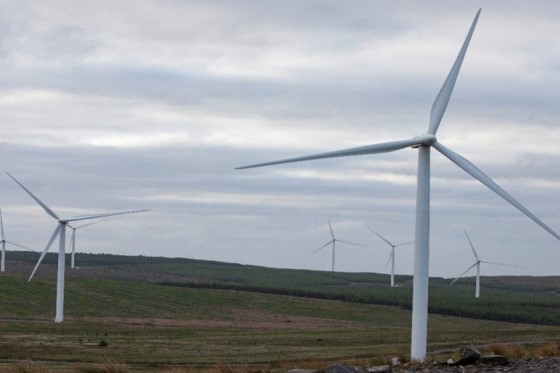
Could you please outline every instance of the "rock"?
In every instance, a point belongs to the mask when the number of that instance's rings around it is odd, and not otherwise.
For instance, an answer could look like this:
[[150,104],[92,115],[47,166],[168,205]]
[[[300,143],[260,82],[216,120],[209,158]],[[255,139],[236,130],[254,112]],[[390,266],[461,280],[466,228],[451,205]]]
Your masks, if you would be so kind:
[[498,365],[502,366],[511,364],[508,358],[500,355],[485,355],[480,357],[479,363],[481,364],[494,365]]
[[380,366],[374,366],[366,369],[368,373],[391,373],[392,371],[392,366],[390,365],[384,365]]
[[470,345],[464,347],[459,350],[462,359],[471,357],[471,356],[475,355],[479,357],[481,356],[481,354],[474,346]]
[[465,347],[460,349],[461,359],[452,365],[459,366],[463,366],[472,365],[478,362],[480,358],[481,355],[479,351],[473,346],[467,346]]
[[357,373],[357,371],[354,367],[346,365],[338,364],[334,364],[336,365],[332,365],[328,368],[326,373]]
[[323,371],[319,370],[305,369],[301,369],[298,368],[290,370],[286,373],[324,373]]

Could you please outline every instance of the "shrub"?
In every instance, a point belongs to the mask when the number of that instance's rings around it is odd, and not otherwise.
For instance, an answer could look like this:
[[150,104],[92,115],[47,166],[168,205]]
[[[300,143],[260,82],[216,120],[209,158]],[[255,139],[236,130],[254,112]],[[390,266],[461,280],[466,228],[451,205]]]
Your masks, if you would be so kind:
[[106,347],[110,344],[104,339],[103,339],[99,342],[98,346],[101,347]]

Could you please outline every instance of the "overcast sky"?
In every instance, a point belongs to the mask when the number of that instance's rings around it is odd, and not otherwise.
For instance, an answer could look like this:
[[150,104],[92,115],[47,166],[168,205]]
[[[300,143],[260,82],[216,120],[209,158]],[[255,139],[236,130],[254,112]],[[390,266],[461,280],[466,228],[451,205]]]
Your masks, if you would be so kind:
[[[483,9],[451,100],[437,135],[441,142],[473,162],[558,233],[560,191],[560,3],[554,1],[510,2],[409,1],[13,1],[0,1],[0,164],[63,217],[120,210],[151,209],[148,213],[118,217],[78,231],[77,250],[83,252],[183,257],[287,268],[330,270],[330,249],[312,252],[330,240],[328,218],[338,238],[361,243],[363,247],[337,246],[336,270],[384,272],[390,248],[367,229],[372,228],[394,242],[413,241],[416,182],[417,153],[413,148],[387,154],[317,161],[246,170],[233,170],[241,165],[406,138],[426,133],[431,106],[461,46],[478,7]],[[525,275],[560,275],[560,242],[438,153],[432,152],[431,276],[455,277],[475,261],[462,230],[467,230],[482,259],[513,264],[521,267],[483,266],[482,274]],[[0,175],[0,199],[7,239],[42,250],[57,223],[6,175]],[[396,273],[412,274],[413,246],[398,247]]]

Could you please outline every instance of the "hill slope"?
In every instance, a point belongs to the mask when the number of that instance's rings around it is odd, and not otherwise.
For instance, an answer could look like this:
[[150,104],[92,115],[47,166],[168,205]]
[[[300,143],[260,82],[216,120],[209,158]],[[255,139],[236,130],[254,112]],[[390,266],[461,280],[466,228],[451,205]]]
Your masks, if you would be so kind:
[[[177,258],[108,255],[104,254],[77,254],[76,259],[81,269],[67,271],[68,277],[115,279],[127,279],[178,287],[238,290],[324,299],[339,300],[361,303],[397,306],[406,309],[411,309],[412,276],[396,276],[398,288],[388,287],[388,275],[368,273],[346,273],[268,268],[228,263]],[[560,277],[511,277],[483,277],[481,298],[474,299],[474,278],[466,278],[450,287],[448,279],[430,278],[430,313],[494,320],[554,325],[560,325],[560,312],[553,311],[560,309]],[[38,255],[26,252],[11,252],[13,271],[28,274]],[[38,276],[52,277],[55,273],[56,254],[47,254]]]

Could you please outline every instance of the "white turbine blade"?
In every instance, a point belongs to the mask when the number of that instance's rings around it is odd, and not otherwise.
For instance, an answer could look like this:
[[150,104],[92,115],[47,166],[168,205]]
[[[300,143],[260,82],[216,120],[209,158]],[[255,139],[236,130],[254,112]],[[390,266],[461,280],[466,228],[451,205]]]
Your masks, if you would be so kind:
[[480,260],[471,241],[470,238],[467,233],[466,230],[464,231],[471,248],[475,257],[478,260],[476,261]]
[[412,241],[408,242],[397,244],[394,246],[396,247],[408,245],[415,243],[415,241]]
[[312,252],[315,253],[321,250],[331,244],[332,244],[333,240],[330,241],[324,245],[322,246],[318,249]]
[[447,77],[434,102],[431,110],[429,127],[428,130],[428,134],[435,135],[447,107],[464,58],[477,22],[481,11],[481,9],[479,9],[473,21],[469,31],[461,49]]
[[368,228],[368,229],[384,241],[389,245],[392,247],[396,246],[394,245],[389,241],[378,233],[376,232],[370,228]]
[[9,173],[7,172],[8,176],[9,176],[23,189],[44,209],[49,215],[58,220],[60,220],[60,219],[56,213],[42,201],[37,197],[22,184],[14,177]]
[[71,251],[72,245],[73,241],[74,243],[75,237],[75,228],[71,228],[73,229],[72,233],[71,238],[68,245],[68,250]]
[[77,229],[92,225],[100,223],[107,220],[104,219],[102,220],[101,220],[89,223],[74,227],[71,229]]
[[357,246],[363,247],[362,246],[362,245],[355,243],[343,240],[337,239],[336,240],[336,241],[352,245]]
[[82,216],[66,219],[64,220],[67,222],[86,220],[112,216],[129,214],[138,213],[149,211],[150,210],[135,210],[133,211],[127,211],[111,213],[107,213],[91,215]]
[[386,271],[391,260],[394,250],[394,248],[392,248],[391,252],[388,258],[385,268]]
[[22,245],[9,241],[6,240],[5,242],[17,247],[32,251],[37,252],[37,250],[32,249],[28,247]]
[[499,186],[472,163],[463,157],[447,148],[437,141],[433,145],[437,150],[453,162],[472,176],[519,210],[538,224],[557,239],[560,240],[560,236],[515,199]]
[[47,244],[46,248],[45,249],[41,255],[31,275],[28,280],[28,282],[30,282],[39,266],[47,252],[59,233],[61,229],[61,224],[57,224],[57,228],[56,228]]
[[244,169],[288,163],[304,161],[339,157],[352,156],[383,153],[395,151],[409,147],[421,145],[430,145],[435,141],[435,137],[430,135],[421,136],[406,140],[401,140],[376,144],[358,147],[323,153],[269,162],[261,163],[238,167],[235,169]]
[[464,275],[468,272],[478,264],[478,261],[477,261],[460,275],[453,281],[449,284],[451,285],[461,278]]
[[329,230],[330,228],[330,233],[334,241],[335,238],[333,230],[331,225],[330,220],[328,220]]
[[519,268],[519,266],[515,265],[508,264],[496,262],[487,261],[483,260],[482,260],[479,262],[490,264],[505,266]]
[[1,240],[4,241],[5,239],[4,234],[4,230],[3,219],[1,209],[0,212],[0,228]]

